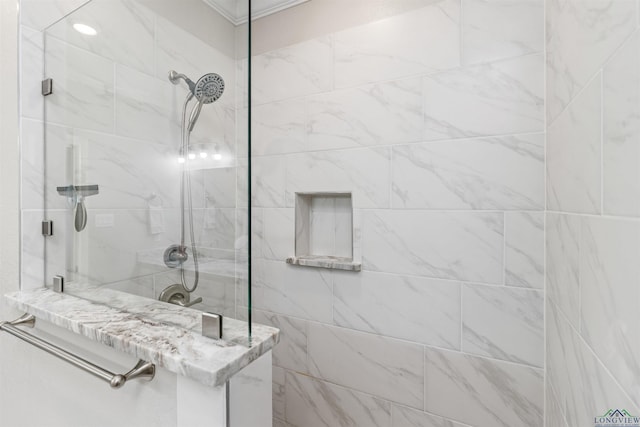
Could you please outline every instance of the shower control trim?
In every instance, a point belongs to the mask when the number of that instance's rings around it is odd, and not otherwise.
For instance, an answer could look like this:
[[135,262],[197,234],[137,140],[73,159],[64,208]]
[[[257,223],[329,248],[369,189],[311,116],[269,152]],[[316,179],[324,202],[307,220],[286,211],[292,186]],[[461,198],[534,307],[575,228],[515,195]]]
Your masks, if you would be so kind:
[[168,247],[165,251],[163,257],[165,265],[170,268],[176,268],[180,266],[188,260],[188,254],[185,247],[178,244],[175,244]]

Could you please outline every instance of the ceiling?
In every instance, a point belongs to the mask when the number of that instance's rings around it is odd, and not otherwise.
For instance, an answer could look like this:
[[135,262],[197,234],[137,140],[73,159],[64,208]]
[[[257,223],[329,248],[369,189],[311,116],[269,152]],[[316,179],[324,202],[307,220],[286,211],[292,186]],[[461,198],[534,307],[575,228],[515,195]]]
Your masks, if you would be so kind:
[[[248,13],[248,0],[202,0],[235,25],[238,25],[246,22]],[[277,12],[282,10],[305,2],[310,0],[252,0],[252,19],[254,20]]]

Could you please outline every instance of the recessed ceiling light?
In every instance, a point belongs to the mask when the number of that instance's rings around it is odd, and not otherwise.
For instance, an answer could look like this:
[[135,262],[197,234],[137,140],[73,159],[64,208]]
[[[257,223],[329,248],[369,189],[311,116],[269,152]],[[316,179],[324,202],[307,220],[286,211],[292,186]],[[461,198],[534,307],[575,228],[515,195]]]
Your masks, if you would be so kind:
[[92,27],[85,24],[79,23],[73,24],[73,28],[80,33],[85,35],[94,36],[97,34],[97,30]]

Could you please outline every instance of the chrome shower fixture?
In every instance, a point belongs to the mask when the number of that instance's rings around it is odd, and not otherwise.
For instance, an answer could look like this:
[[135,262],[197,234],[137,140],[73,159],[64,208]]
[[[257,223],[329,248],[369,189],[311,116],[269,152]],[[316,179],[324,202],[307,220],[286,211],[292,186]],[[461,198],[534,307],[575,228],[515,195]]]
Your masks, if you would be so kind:
[[186,82],[190,89],[192,93],[195,92],[195,83],[185,75],[177,72],[174,70],[170,70],[169,73],[168,77],[171,83],[175,85],[179,84],[179,80],[184,80]]
[[[201,302],[201,297],[190,302],[190,294],[196,290],[199,282],[199,268],[194,229],[191,181],[189,163],[182,160],[182,165],[180,192],[180,218],[181,222],[180,243],[172,245],[164,252],[164,261],[168,268],[180,268],[180,283],[171,286],[163,291],[161,299],[163,301],[185,306],[189,306]],[[189,86],[189,92],[183,104],[182,115],[180,155],[183,160],[190,151],[190,136],[198,119],[203,105],[212,103],[218,100],[224,93],[225,85],[223,78],[215,73],[209,73],[204,75],[195,83],[185,75],[172,70],[168,74],[169,81],[176,85],[182,80]],[[184,263],[189,259],[186,243],[186,228],[188,222],[191,247],[191,255],[194,267],[194,277],[192,285],[188,285],[186,281]],[[187,110],[189,103],[195,98],[197,102],[192,110],[187,120]]]
[[225,87],[224,79],[219,75],[215,73],[210,73],[203,75],[195,84],[190,78],[183,74],[179,73],[172,69],[169,73],[168,77],[171,83],[178,85],[180,80],[184,80],[187,84],[191,92],[199,102],[206,104],[212,103],[218,100],[223,94]]
[[190,114],[187,126],[188,131],[192,132],[200,114],[203,105],[212,103],[218,100],[224,92],[225,86],[224,79],[219,75],[215,73],[210,73],[203,75],[195,84],[190,78],[183,74],[179,73],[172,69],[168,75],[169,81],[175,85],[179,84],[180,80],[185,81],[189,88],[190,92],[187,99],[187,102],[195,97],[198,102],[193,108]]
[[224,92],[225,87],[225,83],[222,77],[215,73],[209,73],[202,76],[196,83],[194,93],[196,99],[205,104],[213,103],[219,99]]

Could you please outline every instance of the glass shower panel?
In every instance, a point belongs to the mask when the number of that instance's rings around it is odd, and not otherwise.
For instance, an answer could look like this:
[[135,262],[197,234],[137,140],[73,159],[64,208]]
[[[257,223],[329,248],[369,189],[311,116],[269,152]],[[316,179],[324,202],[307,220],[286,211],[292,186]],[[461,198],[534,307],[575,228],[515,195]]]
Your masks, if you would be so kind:
[[235,295],[246,297],[247,275],[247,189],[246,180],[247,126],[247,25],[212,4],[198,0],[92,0],[45,30],[45,77],[53,80],[53,93],[45,97],[45,202],[48,219],[54,221],[54,235],[46,239],[46,281],[48,286],[57,274],[65,278],[65,292],[114,305],[126,305],[126,294],[184,305],[237,318],[246,318],[248,303]]

